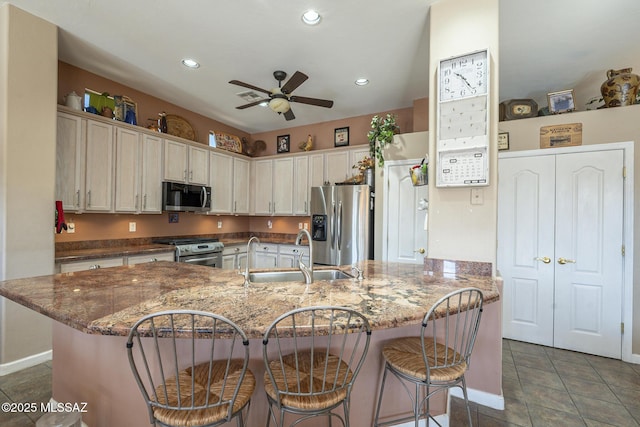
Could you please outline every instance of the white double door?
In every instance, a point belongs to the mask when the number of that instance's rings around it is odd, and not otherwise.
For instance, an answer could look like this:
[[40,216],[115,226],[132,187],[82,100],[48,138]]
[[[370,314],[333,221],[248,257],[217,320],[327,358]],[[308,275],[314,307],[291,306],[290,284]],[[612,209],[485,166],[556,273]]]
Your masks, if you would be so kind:
[[623,280],[623,149],[499,159],[498,220],[498,246],[497,267],[504,280],[503,317],[503,337],[621,359],[621,335]]

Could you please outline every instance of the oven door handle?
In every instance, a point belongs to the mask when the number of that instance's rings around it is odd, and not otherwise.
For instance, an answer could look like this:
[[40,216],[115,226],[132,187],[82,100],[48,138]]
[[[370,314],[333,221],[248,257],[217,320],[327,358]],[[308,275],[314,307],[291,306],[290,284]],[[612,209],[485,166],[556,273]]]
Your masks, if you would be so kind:
[[207,256],[209,257],[191,258],[184,258],[180,260],[181,262],[190,263],[206,261],[211,260],[216,260],[220,257],[218,256]]

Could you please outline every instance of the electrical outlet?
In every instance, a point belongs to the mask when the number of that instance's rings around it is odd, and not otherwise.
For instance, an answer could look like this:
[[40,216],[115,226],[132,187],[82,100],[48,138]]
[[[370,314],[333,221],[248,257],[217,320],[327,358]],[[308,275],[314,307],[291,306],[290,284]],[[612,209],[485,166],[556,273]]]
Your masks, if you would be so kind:
[[217,222],[217,228],[220,229],[222,228],[222,222],[223,221],[219,220]]
[[303,223],[300,222],[298,225],[298,227],[299,229],[303,229]]
[[67,233],[71,233],[69,234],[75,233],[75,223],[71,222],[70,222],[66,224],[67,226]]
[[475,189],[471,189],[471,204],[474,205],[482,205],[484,202],[484,197],[483,190],[480,188],[473,188]]
[[307,230],[309,229],[309,223],[305,222],[304,225],[304,229]]
[[136,222],[129,222],[129,232],[136,232]]
[[271,229],[272,229],[273,224],[271,220],[268,220],[267,223],[268,228]]

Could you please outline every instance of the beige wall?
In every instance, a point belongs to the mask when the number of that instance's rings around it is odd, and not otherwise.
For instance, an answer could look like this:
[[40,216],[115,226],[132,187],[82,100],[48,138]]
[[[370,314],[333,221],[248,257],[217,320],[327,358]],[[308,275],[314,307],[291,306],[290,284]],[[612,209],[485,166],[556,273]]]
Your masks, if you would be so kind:
[[[429,74],[431,83],[429,92],[430,96],[429,110],[433,112],[437,111],[437,72],[439,60],[477,50],[488,48],[491,56],[490,107],[490,122],[489,129],[490,151],[489,155],[490,173],[490,185],[486,187],[479,187],[485,202],[481,205],[471,205],[471,190],[467,188],[436,188],[435,183],[435,169],[431,168],[429,178],[429,256],[435,258],[456,259],[485,262],[491,262],[495,269],[496,252],[497,178],[497,150],[496,145],[498,126],[498,100],[499,54],[498,31],[498,0],[462,0],[438,2],[431,7],[430,65]],[[430,159],[436,159],[435,145],[437,132],[430,132],[429,142],[430,152]],[[436,130],[436,114],[430,114],[429,129]]]
[[[56,112],[55,104],[57,80],[57,30],[55,26],[9,5],[0,6],[0,86],[0,235],[0,280],[49,274],[53,273],[54,241],[53,237],[54,207]],[[16,360],[51,349],[51,331],[50,320],[26,308],[0,297],[0,367]]]
[[[499,122],[499,131],[509,133],[510,151],[531,150],[540,149],[540,127],[544,126],[574,123],[583,123],[582,145],[587,145],[640,140],[640,127],[638,127],[638,117],[640,117],[640,105],[578,112],[566,114],[503,122]],[[637,259],[640,255],[640,150],[634,149],[634,244],[633,253],[634,277],[640,277],[640,263]],[[635,307],[633,325],[632,351],[635,355],[640,353],[640,311],[636,308],[640,306],[640,286],[634,279],[634,289],[633,306]]]

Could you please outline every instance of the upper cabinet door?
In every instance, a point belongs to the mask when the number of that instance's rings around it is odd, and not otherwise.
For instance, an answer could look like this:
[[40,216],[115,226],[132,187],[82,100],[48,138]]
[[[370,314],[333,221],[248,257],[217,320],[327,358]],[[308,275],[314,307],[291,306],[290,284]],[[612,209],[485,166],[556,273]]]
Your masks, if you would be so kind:
[[85,183],[86,189],[85,203],[87,211],[111,211],[113,207],[112,198],[113,200],[113,174],[114,158],[113,129],[112,125],[87,119],[86,163],[86,179]]
[[140,209],[141,213],[161,213],[162,203],[162,167],[163,139],[154,135],[143,134],[141,145],[141,191],[142,199]]
[[56,181],[55,194],[56,200],[62,200],[64,210],[71,212],[81,212],[84,204],[84,152],[85,144],[84,131],[85,121],[79,117],[63,113],[58,113],[57,122],[56,172]]
[[116,127],[116,152],[115,159],[116,163],[115,184],[115,212],[129,212],[134,213],[138,211],[140,207],[141,198],[140,193],[140,182],[139,178],[140,170],[139,142],[140,136],[139,132],[128,129]]
[[[264,214],[269,215],[273,213],[273,160],[257,160],[254,164],[255,171],[254,182],[254,200],[255,214]],[[291,189],[291,182],[287,182],[287,186]]]
[[299,156],[295,158],[294,167],[294,176],[293,183],[294,187],[293,192],[293,215],[309,215],[309,209],[308,211],[310,189],[309,182],[309,156]]
[[191,146],[188,149],[189,157],[189,173],[187,179],[189,183],[200,185],[209,186],[209,153],[208,149]]
[[164,167],[164,175],[163,173],[164,180],[185,183],[187,180],[187,147],[185,144],[167,139],[165,140]]
[[344,182],[351,174],[350,152],[345,150],[332,153],[327,153],[325,159],[325,167],[326,171],[325,176],[326,180],[331,184],[340,183]]
[[274,160],[273,171],[273,179],[272,183],[273,187],[273,207],[272,211],[274,214],[287,215],[291,215],[293,212],[293,182],[294,184],[293,176],[294,166],[292,157],[285,158]]
[[250,161],[234,157],[233,162],[233,214],[248,214],[250,209]]
[[234,181],[229,178],[233,176],[233,157],[215,152],[210,152],[210,183],[212,191],[211,199],[211,207],[210,212],[215,213],[232,213],[233,209],[233,195]]

